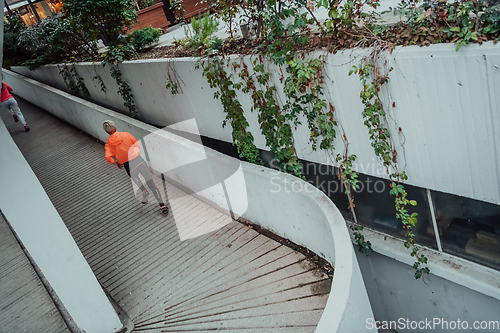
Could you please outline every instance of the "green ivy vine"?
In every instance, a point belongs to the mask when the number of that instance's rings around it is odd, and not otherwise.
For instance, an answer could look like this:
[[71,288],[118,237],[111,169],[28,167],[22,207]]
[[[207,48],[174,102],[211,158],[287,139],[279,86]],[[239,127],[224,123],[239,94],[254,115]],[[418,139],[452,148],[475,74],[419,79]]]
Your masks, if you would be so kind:
[[287,62],[288,66],[286,71],[290,74],[285,81],[284,91],[288,100],[283,107],[297,123],[297,115],[301,114],[306,117],[308,126],[310,131],[310,140],[313,150],[317,150],[318,137],[321,139],[319,147],[324,150],[334,149],[333,142],[336,136],[335,127],[337,123],[333,118],[333,113],[331,111],[326,111],[327,101],[322,98],[323,92],[322,85],[323,81],[322,74],[322,62],[318,59],[293,58]]
[[124,105],[129,111],[133,117],[137,117],[137,111],[134,100],[131,88],[129,86],[122,78],[121,72],[118,68],[111,66],[110,71],[111,77],[115,79],[115,80],[118,85],[118,92],[122,97],[124,101]]
[[[240,156],[251,162],[261,164],[252,134],[248,130],[248,124],[241,104],[237,99],[237,91],[249,94],[252,100],[251,111],[257,111],[261,131],[270,150],[280,164],[282,171],[302,177],[302,168],[293,140],[293,129],[301,125],[301,120],[305,118],[310,134],[310,142],[313,150],[321,149],[336,157],[332,161],[338,168],[338,177],[344,186],[349,202],[349,207],[356,222],[354,198],[354,191],[359,189],[358,175],[352,168],[357,156],[348,153],[348,141],[344,132],[341,136],[345,148],[343,153],[336,153],[334,143],[340,125],[336,119],[334,105],[325,98],[323,89],[323,62],[320,58],[309,58],[296,52],[297,48],[310,43],[314,44],[328,35],[334,35],[342,46],[348,38],[350,46],[357,37],[360,44],[374,45],[374,53],[378,54],[380,38],[375,31],[377,19],[363,12],[363,6],[368,5],[374,8],[379,6],[379,0],[352,0],[338,1],[322,0],[316,3],[299,1],[258,3],[256,8],[244,7],[256,27],[255,35],[261,44],[258,49],[259,57],[253,61],[251,68],[243,62],[233,64],[233,70],[241,81],[235,82],[220,58],[203,61],[203,73],[212,88],[218,88],[213,97],[221,100],[226,116],[223,127],[229,122],[233,128],[232,137]],[[388,75],[381,75],[374,62],[354,66],[349,75],[358,74],[363,85],[360,97],[364,105],[362,113],[374,151],[389,175],[391,189],[390,193],[395,196],[396,217],[401,220],[406,231],[405,247],[411,249],[411,255],[417,259],[414,265],[416,279],[429,272],[426,258],[415,244],[413,229],[417,222],[417,213],[409,213],[407,207],[417,205],[416,201],[407,199],[404,181],[408,178],[405,172],[399,172],[397,166],[397,152],[393,147],[384,109],[378,95],[381,86],[388,81]],[[263,57],[286,71],[281,77],[285,102],[278,103],[279,95],[276,87],[270,81],[270,74],[264,67]],[[363,226],[352,225],[351,229],[360,251],[367,254],[373,251],[371,244],[362,234]],[[314,6],[327,7],[329,17],[323,25],[313,15]],[[177,84],[170,77],[165,82],[167,88],[176,94]],[[316,23],[321,30],[317,36],[312,35],[308,27]],[[389,42],[386,48],[391,50],[395,47]]]
[[238,101],[236,92],[242,88],[242,82],[234,83],[232,79],[232,74],[228,74],[224,66],[223,60],[218,58],[214,58],[209,61],[208,60],[202,61],[203,74],[212,88],[219,89],[214,94],[214,98],[220,99],[224,110],[226,114],[226,118],[223,122],[223,128],[229,122],[232,127],[232,132],[233,144],[236,144],[237,150],[241,157],[254,164],[262,164],[259,154],[259,150],[255,145],[253,135],[247,129],[249,125],[240,102]]
[[264,136],[266,141],[266,145],[270,150],[281,167],[281,171],[293,174],[302,178],[302,167],[297,155],[294,143],[291,125],[289,123],[290,119],[296,125],[297,120],[292,118],[279,107],[276,96],[277,90],[275,86],[269,83],[270,73],[266,71],[260,58],[253,61],[253,74],[249,73],[248,66],[243,62],[241,64],[235,63],[233,65],[235,71],[240,69],[239,76],[244,83],[242,90],[245,93],[250,94],[253,104],[252,111],[258,110],[258,119],[260,126],[261,132]]
[[90,93],[85,84],[84,79],[79,76],[74,67],[74,66],[70,68],[68,65],[64,64],[59,66],[58,65],[59,74],[63,77],[65,85],[67,86],[71,94],[75,96],[83,98],[89,101],[90,97]]
[[377,157],[381,160],[390,178],[390,194],[395,196],[396,217],[401,220],[403,226],[406,230],[406,240],[403,245],[410,250],[411,247],[411,256],[417,258],[413,266],[415,273],[414,275],[416,279],[421,278],[424,273],[429,274],[430,270],[427,266],[427,259],[424,254],[419,253],[419,249],[414,240],[415,235],[412,229],[416,226],[418,214],[416,212],[410,213],[407,209],[408,205],[417,206],[417,201],[407,199],[407,193],[404,187],[404,182],[408,177],[405,171],[399,173],[397,165],[397,153],[391,144],[390,133],[386,126],[386,113],[378,95],[382,85],[388,82],[388,75],[381,75],[380,68],[372,63],[367,63],[354,66],[348,75],[358,74],[363,85],[363,89],[360,93],[360,97],[364,105],[364,109],[362,113],[364,119],[364,123],[368,128],[371,144]]
[[93,80],[97,80],[99,84],[100,88],[100,90],[104,93],[106,93],[106,87],[102,79],[99,75],[93,77]]

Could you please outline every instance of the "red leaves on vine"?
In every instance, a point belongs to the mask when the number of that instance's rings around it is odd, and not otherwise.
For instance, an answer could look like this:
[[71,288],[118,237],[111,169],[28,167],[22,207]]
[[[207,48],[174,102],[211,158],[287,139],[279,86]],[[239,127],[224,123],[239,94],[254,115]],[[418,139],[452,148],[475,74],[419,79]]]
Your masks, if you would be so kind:
[[[334,122],[333,113],[335,112],[335,108],[334,107],[331,103],[330,101],[329,103],[329,117],[330,115],[329,119],[333,124]],[[345,138],[345,133],[344,136]]]
[[394,50],[395,47],[393,43],[389,43],[388,48],[389,53],[392,54]]
[[354,202],[354,198],[351,197],[350,200],[350,207],[354,208],[355,206]]
[[397,157],[398,153],[397,153],[396,149],[393,149],[393,156],[392,160],[394,164],[395,163],[397,162]]

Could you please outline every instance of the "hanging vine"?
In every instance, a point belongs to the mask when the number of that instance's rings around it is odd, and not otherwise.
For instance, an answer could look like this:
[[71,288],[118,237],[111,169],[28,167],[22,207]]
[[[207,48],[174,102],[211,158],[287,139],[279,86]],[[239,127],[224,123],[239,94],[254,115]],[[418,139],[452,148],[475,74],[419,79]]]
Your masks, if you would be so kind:
[[424,273],[429,274],[430,270],[427,266],[427,258],[419,252],[419,249],[415,242],[415,235],[413,229],[417,222],[417,218],[418,214],[416,212],[410,213],[407,209],[408,205],[417,206],[417,201],[407,199],[407,193],[404,186],[404,181],[408,179],[405,171],[399,172],[397,162],[397,154],[396,150],[391,143],[390,133],[386,125],[386,113],[383,108],[383,105],[379,97],[380,87],[384,84],[388,82],[388,74],[382,75],[379,68],[375,64],[375,60],[370,61],[356,66],[355,65],[348,75],[358,74],[363,85],[363,89],[360,93],[360,97],[364,105],[364,109],[362,113],[364,119],[364,123],[368,128],[370,141],[376,155],[381,161],[390,179],[390,194],[395,196],[396,217],[400,219],[406,231],[407,240],[403,243],[406,248],[411,249],[411,256],[417,259],[413,266],[415,270],[414,278],[419,279]]
[[[339,127],[342,129],[342,140],[344,144],[344,152],[341,154],[337,154],[336,159],[336,165],[339,167],[338,174],[339,179],[345,187],[345,193],[348,199],[349,204],[349,209],[355,222],[357,222],[356,214],[354,209],[355,207],[353,191],[358,190],[360,187],[358,183],[358,174],[353,169],[353,164],[356,159],[356,155],[353,154],[349,155],[348,152],[349,143],[345,133],[343,130],[342,126]],[[360,225],[355,225],[351,224],[350,226],[359,251],[366,255],[368,255],[373,252],[372,246],[370,241],[366,241],[362,232],[364,228]],[[330,108],[333,112],[335,110],[332,104],[330,102]]]
[[175,69],[172,65],[172,62],[168,62],[167,67],[167,78],[165,79],[165,83],[166,89],[170,89],[172,95],[183,92],[180,83],[185,84],[182,79],[177,73]]
[[67,86],[71,94],[75,96],[83,98],[87,100],[90,99],[90,93],[84,83],[84,79],[79,76],[74,67],[74,66],[70,68],[68,65],[64,64],[62,65],[58,65],[59,74],[63,77],[65,85]]
[[253,74],[250,73],[246,64],[242,60],[241,64],[235,63],[233,65],[235,71],[239,70],[239,76],[244,84],[242,88],[242,92],[250,94],[253,104],[252,111],[257,110],[261,132],[264,136],[266,141],[266,145],[270,150],[281,167],[281,171],[293,174],[302,178],[302,167],[298,158],[294,144],[292,130],[289,121],[288,115],[282,110],[277,102],[276,94],[277,90],[275,86],[270,84],[270,73],[265,70],[261,57],[253,61]]
[[288,100],[283,108],[290,113],[291,117],[296,118],[298,114],[302,114],[306,117],[308,126],[310,131],[310,140],[313,150],[317,149],[318,138],[321,140],[319,146],[322,150],[334,149],[333,142],[336,136],[335,127],[337,124],[331,111],[326,111],[327,101],[322,98],[323,92],[322,63],[320,59],[307,58],[303,56],[299,58],[294,58],[288,61],[287,71],[290,75],[285,80],[284,92]]
[[124,105],[129,111],[133,117],[137,117],[137,111],[131,89],[127,83],[122,79],[122,75],[120,70],[116,67],[111,66],[110,71],[111,77],[115,79],[115,80],[118,85],[118,92],[122,97],[124,101]]
[[97,80],[99,84],[100,88],[100,90],[104,93],[106,93],[106,87],[102,79],[99,75],[93,77],[93,80]]
[[[379,0],[364,1],[360,0],[330,1],[323,0],[316,3],[317,7],[327,7],[329,17],[323,25],[314,17],[314,3],[297,1],[286,3],[260,3],[256,11],[247,7],[242,9],[250,14],[256,28],[255,37],[261,42],[259,59],[254,60],[251,70],[244,62],[233,64],[233,70],[242,81],[236,83],[232,82],[232,75],[227,73],[221,59],[203,62],[203,73],[212,87],[219,89],[213,96],[221,100],[226,116],[223,126],[230,122],[233,129],[232,135],[241,157],[255,163],[261,163],[241,105],[237,98],[237,90],[249,94],[252,99],[252,111],[257,111],[261,131],[270,150],[281,165],[281,170],[302,177],[302,169],[293,140],[293,129],[301,125],[301,120],[305,118],[310,134],[309,140],[313,150],[325,150],[333,158],[332,163],[338,167],[338,178],[344,186],[350,209],[356,222],[354,198],[354,191],[359,189],[358,175],[352,168],[357,156],[348,153],[349,143],[343,129],[341,137],[345,148],[342,153],[336,153],[334,144],[338,129],[342,128],[335,116],[335,106],[324,97],[323,86],[323,62],[320,58],[309,58],[297,52],[297,48],[310,43],[314,44],[333,36],[338,39],[339,44],[364,46],[369,45],[374,48],[374,54],[378,54],[380,34],[389,31],[377,25],[374,17],[361,11],[365,4],[377,9]],[[389,176],[391,189],[390,193],[395,196],[396,217],[401,220],[406,231],[405,247],[411,249],[411,255],[417,259],[414,265],[416,279],[428,272],[427,259],[416,247],[414,230],[418,213],[409,213],[407,207],[417,205],[416,201],[407,199],[404,181],[408,178],[405,172],[398,172],[397,153],[392,143],[384,109],[378,95],[381,86],[388,81],[388,75],[381,75],[374,56],[371,62],[367,61],[353,68],[349,75],[358,74],[364,86],[359,96],[365,106],[362,113],[373,149]],[[277,89],[270,81],[270,73],[265,70],[263,56],[287,72],[281,76],[285,101],[279,102]],[[373,251],[370,244],[362,234],[363,226],[352,225],[354,238],[361,252],[367,254]],[[321,30],[317,36],[312,35],[307,25],[317,23]],[[165,84],[174,93],[178,86],[169,77]],[[394,44],[387,43],[385,48],[392,51]],[[305,8],[310,19],[301,8]]]
[[249,125],[244,115],[244,112],[240,102],[237,99],[236,91],[242,89],[242,82],[234,83],[232,80],[232,74],[228,74],[224,67],[223,60],[218,58],[202,61],[203,74],[212,88],[216,88],[219,90],[214,93],[214,98],[220,99],[224,110],[226,114],[226,118],[223,122],[223,128],[229,122],[232,127],[232,132],[233,144],[236,144],[237,150],[241,157],[255,164],[262,164],[259,154],[258,148],[254,145],[254,139],[252,135],[247,129]]

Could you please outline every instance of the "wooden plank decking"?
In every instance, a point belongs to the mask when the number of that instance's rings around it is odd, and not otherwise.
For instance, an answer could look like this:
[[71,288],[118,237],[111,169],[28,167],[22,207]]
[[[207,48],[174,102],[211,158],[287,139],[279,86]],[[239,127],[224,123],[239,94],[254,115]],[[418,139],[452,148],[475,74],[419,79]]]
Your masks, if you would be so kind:
[[202,332],[212,330],[222,330],[229,332],[313,332],[322,314],[330,290],[331,280],[302,255],[262,235],[216,210],[157,177],[155,182],[167,195],[171,213],[166,216],[161,214],[152,195],[148,204],[141,205],[125,172],[105,162],[103,145],[18,98],[21,109],[31,129],[28,133],[6,113],[1,114],[16,143],[33,169],[100,282],[127,313],[135,325],[135,331],[160,332]]

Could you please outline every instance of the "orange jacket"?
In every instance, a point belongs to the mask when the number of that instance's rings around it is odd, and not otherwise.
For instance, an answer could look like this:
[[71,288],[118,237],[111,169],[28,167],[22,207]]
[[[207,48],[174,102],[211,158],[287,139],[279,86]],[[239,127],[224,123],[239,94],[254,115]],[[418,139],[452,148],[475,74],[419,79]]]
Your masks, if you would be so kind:
[[105,157],[108,163],[114,163],[113,157],[116,157],[118,163],[122,164],[131,160],[135,158],[140,155],[140,146],[137,139],[128,132],[115,132],[106,140],[105,149]]

